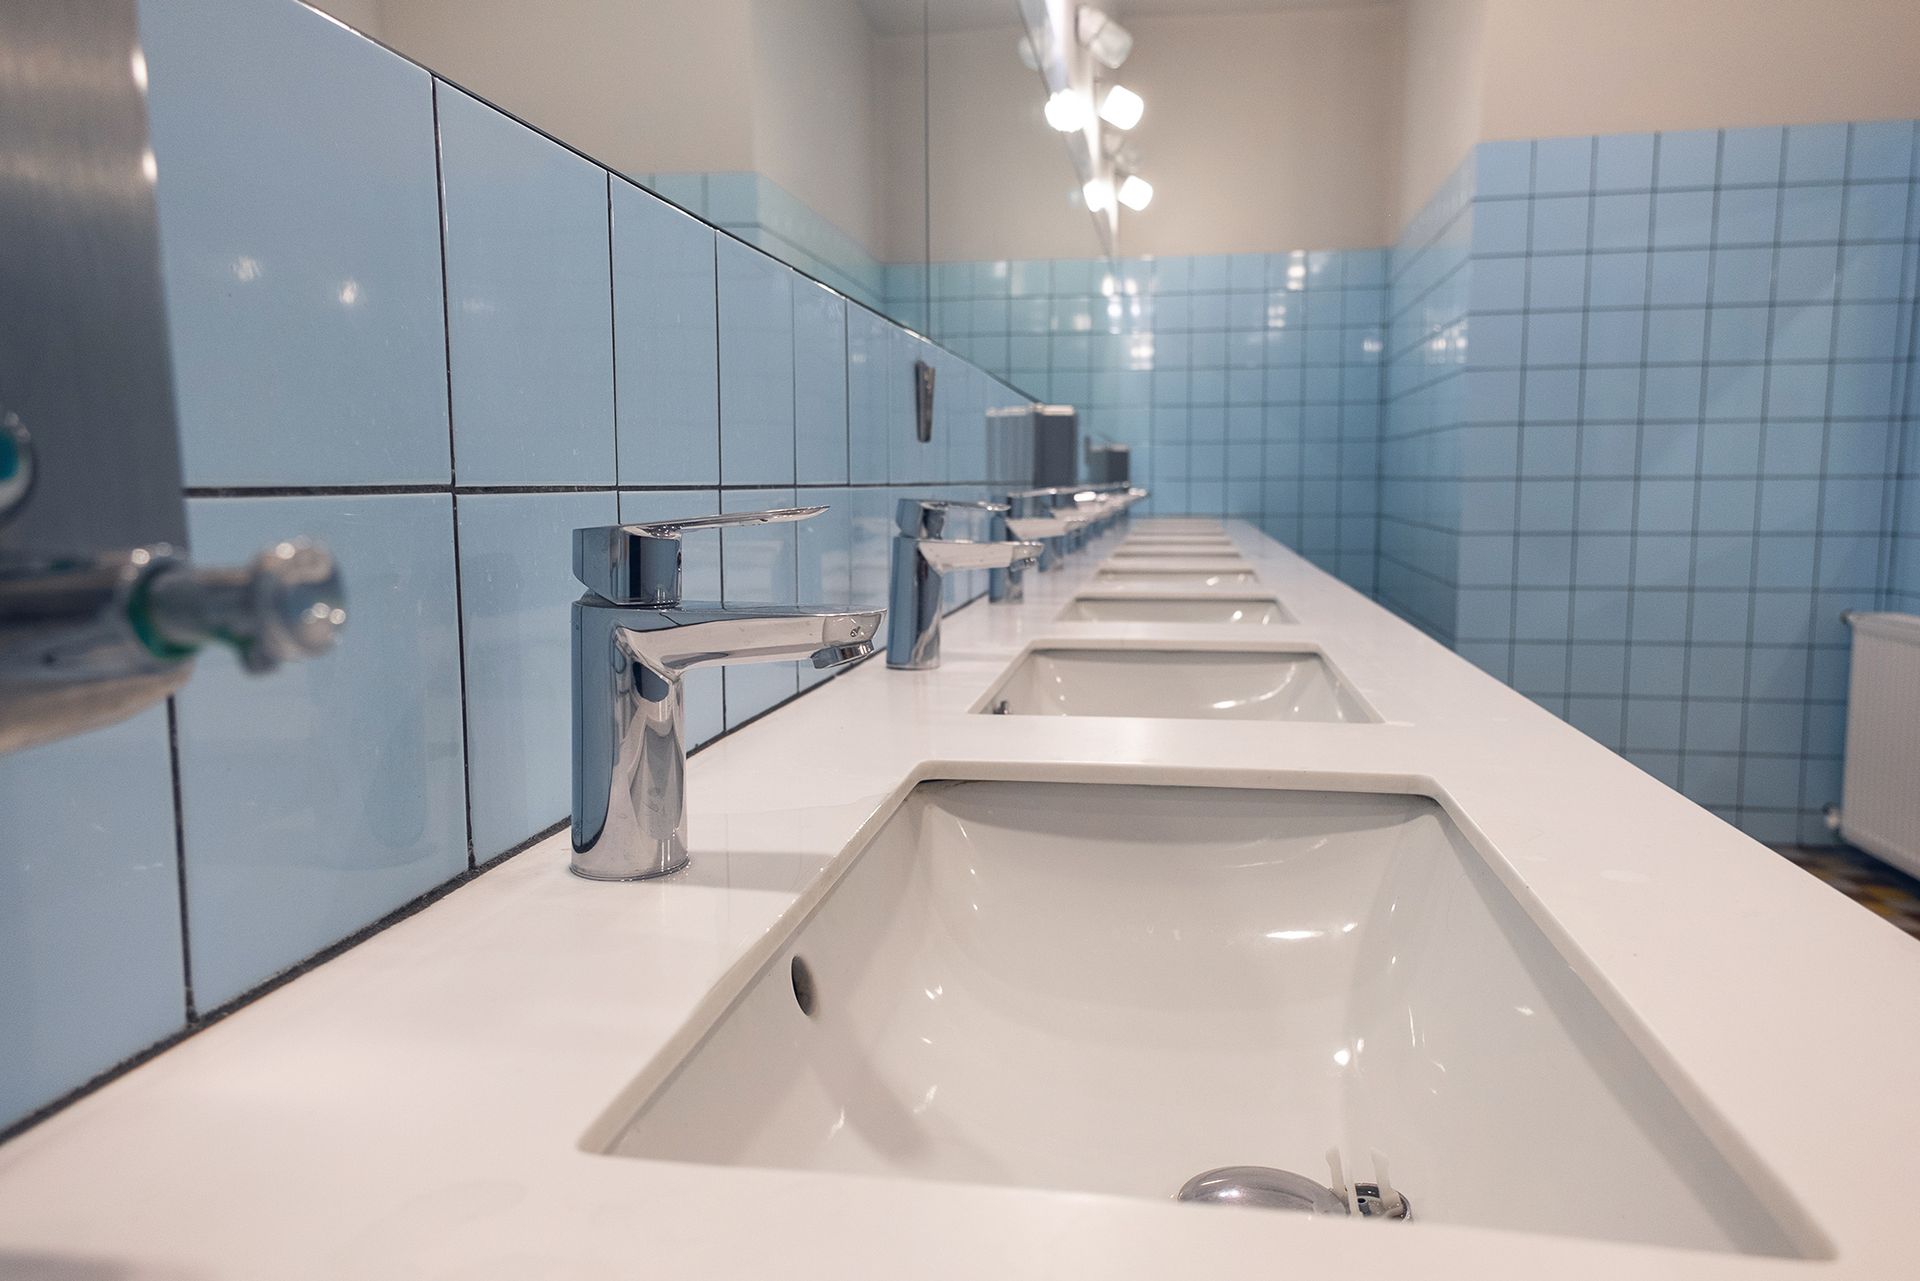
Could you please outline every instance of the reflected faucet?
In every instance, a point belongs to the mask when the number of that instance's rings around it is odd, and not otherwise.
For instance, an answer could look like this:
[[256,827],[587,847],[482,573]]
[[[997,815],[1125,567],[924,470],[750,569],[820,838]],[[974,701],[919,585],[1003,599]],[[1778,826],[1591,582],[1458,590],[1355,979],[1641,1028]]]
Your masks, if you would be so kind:
[[887,657],[888,668],[899,670],[926,670],[939,666],[944,573],[954,571],[1010,568],[1036,562],[1044,549],[1040,543],[1021,541],[974,541],[942,538],[947,512],[954,509],[980,510],[1002,517],[1008,512],[1007,504],[903,498],[896,510],[897,530],[893,540]]
[[683,675],[697,667],[811,658],[817,668],[836,667],[870,655],[884,611],[840,607],[683,603],[681,599],[682,531],[802,520],[827,509],[811,507],[574,530],[574,574],[588,590],[572,607],[573,772],[572,871],[588,879],[625,881],[665,876],[687,866]]

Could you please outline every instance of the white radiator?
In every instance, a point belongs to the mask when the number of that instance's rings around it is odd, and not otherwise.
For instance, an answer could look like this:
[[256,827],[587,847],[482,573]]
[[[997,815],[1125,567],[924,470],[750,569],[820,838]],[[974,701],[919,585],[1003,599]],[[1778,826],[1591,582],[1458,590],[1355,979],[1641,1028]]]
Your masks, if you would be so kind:
[[1852,647],[1843,789],[1837,829],[1846,841],[1914,875],[1920,876],[1920,616],[1892,613],[1851,613]]

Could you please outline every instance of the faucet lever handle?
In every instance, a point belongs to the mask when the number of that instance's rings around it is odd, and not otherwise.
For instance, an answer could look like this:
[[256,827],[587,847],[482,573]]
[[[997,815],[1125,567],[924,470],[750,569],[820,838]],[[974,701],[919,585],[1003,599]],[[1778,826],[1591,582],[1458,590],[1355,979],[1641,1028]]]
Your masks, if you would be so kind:
[[579,528],[573,531],[574,576],[593,593],[619,603],[668,608],[681,604],[681,535],[683,531],[799,521],[816,516],[828,509],[822,505],[702,516],[643,523]]
[[977,510],[999,515],[1009,511],[1009,504],[989,501],[903,498],[897,503],[896,519],[899,532],[909,537],[920,538],[942,538],[945,522],[945,513],[951,510]]

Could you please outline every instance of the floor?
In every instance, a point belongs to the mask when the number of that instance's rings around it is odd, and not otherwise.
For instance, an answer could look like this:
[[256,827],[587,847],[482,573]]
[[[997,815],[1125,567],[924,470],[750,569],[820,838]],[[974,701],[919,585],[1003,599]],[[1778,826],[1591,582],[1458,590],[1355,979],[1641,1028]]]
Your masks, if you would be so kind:
[[1848,847],[1782,847],[1780,852],[1806,870],[1916,938],[1920,938],[1920,881],[1861,852]]

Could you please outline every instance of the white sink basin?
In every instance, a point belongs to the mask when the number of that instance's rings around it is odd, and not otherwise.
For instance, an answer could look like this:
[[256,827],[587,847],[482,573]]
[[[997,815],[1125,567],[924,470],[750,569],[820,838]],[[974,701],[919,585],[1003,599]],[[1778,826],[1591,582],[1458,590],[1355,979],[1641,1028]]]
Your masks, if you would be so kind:
[[1166,1201],[1193,1174],[1230,1163],[1275,1166],[1330,1184],[1333,1152],[1350,1180],[1387,1180],[1411,1201],[1414,1224],[1367,1224],[1367,1230],[1420,1233],[1422,1223],[1449,1223],[1747,1253],[1792,1255],[1791,1241],[1819,1239],[1784,1193],[1765,1203],[1703,1128],[1438,805],[1415,796],[997,781],[923,783],[713,991],[684,1033],[609,1112],[607,1151],[627,1157],[1074,1190]]
[[1258,652],[1061,647],[1035,649],[1019,659],[974,710],[996,714],[1348,722],[1377,720],[1320,654],[1307,651],[1262,651]]
[[1096,570],[1096,579],[1103,585],[1128,583],[1160,589],[1194,586],[1207,587],[1250,584],[1256,581],[1254,572],[1241,562],[1168,560],[1164,557],[1116,564],[1110,563]]
[[1157,596],[1116,594],[1105,596],[1083,596],[1072,599],[1058,617],[1064,621],[1129,622],[1199,624],[1245,624],[1262,625],[1290,623],[1296,620],[1273,598],[1245,596]]

